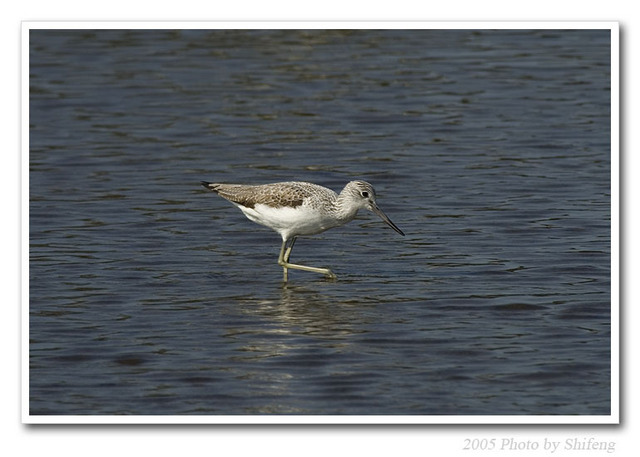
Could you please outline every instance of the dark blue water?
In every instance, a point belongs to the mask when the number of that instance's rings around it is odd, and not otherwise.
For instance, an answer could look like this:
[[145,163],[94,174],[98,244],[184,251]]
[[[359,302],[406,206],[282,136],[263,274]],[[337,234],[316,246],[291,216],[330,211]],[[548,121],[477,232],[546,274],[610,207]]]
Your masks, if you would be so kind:
[[[384,31],[32,30],[30,34],[29,377],[30,412],[34,415],[180,414],[607,415],[611,412],[610,319],[610,39],[608,30],[400,30]],[[366,179],[377,188],[379,205],[408,236],[401,237],[368,212],[350,224],[297,242],[291,261],[331,268],[340,278],[333,282],[313,273],[292,270],[286,287],[276,262],[281,240],[276,233],[248,221],[234,206],[200,187],[199,181],[257,183],[304,179],[338,190],[351,179]]]

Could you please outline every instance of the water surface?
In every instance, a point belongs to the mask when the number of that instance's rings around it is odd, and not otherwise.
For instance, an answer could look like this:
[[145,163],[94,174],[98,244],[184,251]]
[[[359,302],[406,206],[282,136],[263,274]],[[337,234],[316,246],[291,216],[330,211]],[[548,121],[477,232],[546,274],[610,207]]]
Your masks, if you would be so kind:
[[[36,415],[216,415],[239,414],[528,415],[610,415],[610,39],[608,30],[457,30],[387,31],[31,30],[30,35],[30,264],[30,413]],[[313,273],[292,270],[286,286],[277,263],[280,236],[247,220],[234,206],[200,187],[199,181],[261,183],[289,180],[308,180],[338,191],[351,179],[366,179],[376,187],[380,206],[408,236],[400,237],[370,212],[346,226],[297,241],[293,262],[330,267],[340,278],[333,282]]]

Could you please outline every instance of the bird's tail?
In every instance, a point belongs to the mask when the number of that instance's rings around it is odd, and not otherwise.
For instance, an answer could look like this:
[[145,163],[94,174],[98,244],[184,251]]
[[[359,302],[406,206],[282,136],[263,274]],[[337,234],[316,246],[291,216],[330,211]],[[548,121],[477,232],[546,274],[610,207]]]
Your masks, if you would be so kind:
[[201,185],[206,188],[212,191],[217,193],[218,184],[208,182],[204,181],[201,181]]

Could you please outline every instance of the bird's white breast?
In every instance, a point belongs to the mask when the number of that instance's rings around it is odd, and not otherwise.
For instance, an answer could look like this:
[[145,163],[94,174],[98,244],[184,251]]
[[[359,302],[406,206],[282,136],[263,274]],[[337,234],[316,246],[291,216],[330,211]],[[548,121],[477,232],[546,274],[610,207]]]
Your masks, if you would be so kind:
[[341,224],[331,217],[326,213],[318,211],[305,205],[301,205],[297,207],[273,207],[261,204],[256,204],[253,209],[237,205],[242,211],[248,219],[259,224],[267,226],[278,232],[285,240],[294,235],[311,235],[319,233]]

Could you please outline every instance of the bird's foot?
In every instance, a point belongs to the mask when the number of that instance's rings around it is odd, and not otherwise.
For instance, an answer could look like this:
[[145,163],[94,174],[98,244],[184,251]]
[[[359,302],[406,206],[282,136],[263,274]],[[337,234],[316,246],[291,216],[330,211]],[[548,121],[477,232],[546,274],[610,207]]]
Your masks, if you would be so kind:
[[337,277],[331,270],[327,269],[325,273],[326,278],[332,280],[336,280],[337,278]]

